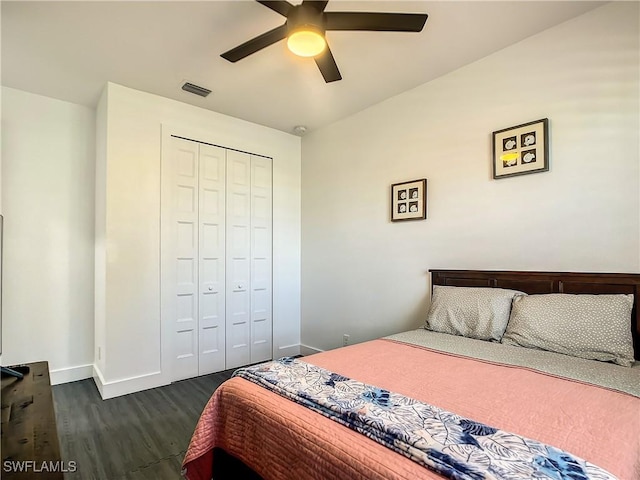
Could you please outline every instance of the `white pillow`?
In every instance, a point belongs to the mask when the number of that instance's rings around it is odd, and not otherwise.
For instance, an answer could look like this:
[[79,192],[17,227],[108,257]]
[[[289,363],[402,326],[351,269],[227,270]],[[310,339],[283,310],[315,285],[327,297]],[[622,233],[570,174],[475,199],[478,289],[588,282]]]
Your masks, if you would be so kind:
[[634,354],[631,327],[631,314],[633,303],[633,295],[623,295],[551,294],[520,297],[514,299],[511,316],[502,343],[546,350],[582,358],[604,361],[610,361],[625,366],[631,366],[634,361]]
[[522,292],[512,290],[496,288],[467,287],[439,286],[435,285],[433,289],[432,300],[425,327],[429,330],[483,340],[491,340],[500,341],[508,322],[512,301],[515,296],[526,295]]

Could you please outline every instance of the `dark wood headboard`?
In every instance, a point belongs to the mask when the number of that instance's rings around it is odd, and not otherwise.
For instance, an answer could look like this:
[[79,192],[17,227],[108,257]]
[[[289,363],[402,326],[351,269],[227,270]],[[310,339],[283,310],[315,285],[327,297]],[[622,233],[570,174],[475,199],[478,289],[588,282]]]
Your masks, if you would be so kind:
[[634,294],[634,302],[631,317],[631,328],[633,337],[635,358],[640,361],[640,311],[639,307],[640,285],[640,274],[608,273],[545,272],[523,271],[498,271],[450,270],[430,269],[432,285],[505,288],[517,290],[530,294],[562,293],[575,294]]

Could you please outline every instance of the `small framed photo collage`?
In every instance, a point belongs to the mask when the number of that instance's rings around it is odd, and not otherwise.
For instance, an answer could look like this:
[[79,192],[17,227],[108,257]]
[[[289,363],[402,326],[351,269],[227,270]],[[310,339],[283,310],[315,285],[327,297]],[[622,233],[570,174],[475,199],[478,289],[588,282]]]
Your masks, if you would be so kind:
[[549,170],[548,145],[548,120],[547,118],[493,132],[493,178],[497,179],[512,176],[541,172]]
[[412,181],[394,184],[391,187],[391,222],[409,220],[417,220],[426,219],[426,207],[427,179],[419,179]]

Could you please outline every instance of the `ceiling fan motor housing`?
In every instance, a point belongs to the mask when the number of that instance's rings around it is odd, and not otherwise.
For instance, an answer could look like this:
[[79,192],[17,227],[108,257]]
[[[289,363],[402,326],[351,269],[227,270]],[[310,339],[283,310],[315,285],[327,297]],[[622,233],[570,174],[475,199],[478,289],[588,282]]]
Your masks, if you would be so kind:
[[325,32],[324,18],[323,13],[311,4],[302,4],[292,8],[287,17],[286,23],[289,35],[295,31],[303,29],[309,29],[316,30],[324,36]]

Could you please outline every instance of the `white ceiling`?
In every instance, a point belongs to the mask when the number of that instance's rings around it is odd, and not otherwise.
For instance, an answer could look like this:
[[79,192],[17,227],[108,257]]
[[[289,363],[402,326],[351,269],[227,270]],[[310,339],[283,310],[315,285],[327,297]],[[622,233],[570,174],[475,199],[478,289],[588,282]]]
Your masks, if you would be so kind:
[[[1,23],[2,85],[94,107],[106,81],[110,81],[289,132],[296,124],[316,129],[470,63],[504,47],[599,6],[602,2],[500,1],[496,2],[358,1],[334,0],[329,2],[327,11],[427,12],[430,16],[422,33],[356,32],[327,32],[327,38],[343,77],[342,81],[326,84],[312,59],[299,58],[287,52],[284,40],[233,64],[221,58],[220,54],[255,36],[284,23],[284,18],[252,0],[230,1],[59,2],[1,1]],[[214,91],[206,100],[180,90],[184,80],[209,88]]]

